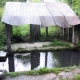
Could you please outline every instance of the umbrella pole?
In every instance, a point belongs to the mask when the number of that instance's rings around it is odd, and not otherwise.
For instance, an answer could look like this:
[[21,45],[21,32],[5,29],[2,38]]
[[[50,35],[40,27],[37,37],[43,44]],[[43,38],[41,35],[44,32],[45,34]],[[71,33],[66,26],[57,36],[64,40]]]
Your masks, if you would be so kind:
[[7,51],[11,50],[11,39],[12,29],[12,25],[6,24],[5,25],[6,37],[7,50],[9,50]]
[[75,44],[74,35],[74,26],[72,26],[72,43]]
[[46,27],[46,39],[48,39],[48,27]]

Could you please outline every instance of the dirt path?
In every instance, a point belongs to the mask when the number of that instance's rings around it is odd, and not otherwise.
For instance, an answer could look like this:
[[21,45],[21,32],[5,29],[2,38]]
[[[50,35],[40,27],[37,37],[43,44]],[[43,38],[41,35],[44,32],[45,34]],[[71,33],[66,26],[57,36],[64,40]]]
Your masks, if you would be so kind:
[[56,77],[56,75],[52,73],[48,73],[48,74],[36,76],[26,76],[24,75],[18,76],[14,78],[13,78],[8,77],[10,76],[6,77],[7,78],[3,80],[54,80],[52,79]]

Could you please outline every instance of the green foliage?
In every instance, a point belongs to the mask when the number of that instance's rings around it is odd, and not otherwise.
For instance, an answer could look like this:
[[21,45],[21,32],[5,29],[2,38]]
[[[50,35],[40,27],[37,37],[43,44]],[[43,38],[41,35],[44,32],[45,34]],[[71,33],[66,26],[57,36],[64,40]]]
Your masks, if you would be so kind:
[[79,74],[75,76],[74,76],[73,80],[80,80],[80,75]]
[[10,72],[9,75],[11,77],[15,77],[20,75],[20,73],[18,72]]
[[42,47],[49,47],[49,45],[42,45]]
[[38,75],[39,73],[39,71],[37,70],[30,70],[32,71],[28,71],[23,74],[27,75]]
[[[0,49],[2,49],[6,41],[5,38],[5,28],[3,23],[1,21],[0,23]],[[5,8],[0,8],[0,21],[2,16],[4,9]]]
[[70,67],[71,70],[77,69],[76,68],[75,64],[74,66]]
[[59,41],[56,39],[54,39],[52,43],[51,42],[50,46],[63,46],[70,47],[69,43],[61,41]]
[[52,72],[56,74],[57,74],[62,71],[66,69],[64,68],[54,68],[50,69],[46,68],[41,68],[38,70],[33,70],[25,72],[22,74],[29,75],[35,75],[44,74]]
[[52,68],[51,71],[52,72],[56,74],[60,73],[60,72],[65,70],[65,68]]
[[63,70],[66,72],[70,72],[72,70],[68,69]]
[[0,21],[0,47],[1,49],[4,45],[6,41],[5,36],[5,30],[4,26]]
[[11,77],[15,77],[21,75],[36,75],[49,73],[51,72],[52,74],[52,72],[56,74],[57,74],[62,71],[66,69],[64,68],[54,68],[50,69],[46,68],[41,68],[38,70],[33,70],[25,72],[10,72],[8,75]]
[[80,0],[62,0],[60,1],[68,3],[78,16],[80,17]]
[[48,28],[48,39],[46,36],[46,28],[41,28],[41,35],[40,40],[43,41],[49,40],[50,41],[54,38],[62,38],[62,35],[60,27],[50,26]]
[[[37,75],[49,73],[53,73],[57,74],[61,72],[61,71],[70,70],[71,70],[72,67],[68,67],[64,68],[50,68],[52,69],[46,68],[41,68],[38,70],[34,70],[22,72],[11,72],[7,74],[11,77],[15,77],[21,75]],[[74,76],[73,80],[80,80],[80,75],[75,75],[77,76]],[[60,80],[68,80],[66,79],[60,78]],[[73,65],[73,67],[74,67],[74,66]]]
[[80,42],[79,42],[75,45],[78,47],[80,47]]
[[40,2],[40,0],[32,0],[32,2]]
[[20,36],[18,37],[26,36],[26,34],[29,34],[30,28],[29,30],[29,25],[22,25],[24,26],[13,27],[13,35]]
[[26,2],[26,0],[8,0],[6,1],[18,2]]
[[46,68],[40,68],[39,70],[39,74],[45,74],[50,72],[50,69]]
[[13,35],[12,33],[13,38],[13,42],[17,41],[14,39],[18,39],[21,40],[19,39],[23,40],[27,40],[31,38],[28,36],[30,31],[30,29],[29,25],[22,25],[24,26],[13,27]]
[[0,21],[3,13],[4,9],[5,8],[0,8]]

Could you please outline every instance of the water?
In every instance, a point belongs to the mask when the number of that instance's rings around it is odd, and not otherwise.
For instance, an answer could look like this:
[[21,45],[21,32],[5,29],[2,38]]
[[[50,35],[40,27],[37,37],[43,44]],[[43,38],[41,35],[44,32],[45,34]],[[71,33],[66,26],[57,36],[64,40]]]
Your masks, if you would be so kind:
[[0,62],[0,69],[4,69],[8,71],[9,72],[11,72],[16,71],[14,72],[19,71],[26,71],[34,69],[37,69],[45,67],[49,68],[62,67],[75,66],[73,65],[79,66],[80,64],[80,52],[78,51],[55,51],[53,52],[41,52],[27,53],[22,53],[24,54],[17,53],[14,55],[7,56],[7,58],[5,62]]

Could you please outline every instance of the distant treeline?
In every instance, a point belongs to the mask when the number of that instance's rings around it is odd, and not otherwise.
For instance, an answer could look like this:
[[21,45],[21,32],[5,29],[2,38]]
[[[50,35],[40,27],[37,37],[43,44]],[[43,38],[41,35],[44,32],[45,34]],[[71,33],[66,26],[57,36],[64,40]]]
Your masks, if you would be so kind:
[[26,2],[28,0],[4,0],[2,1],[0,0],[0,7],[3,7],[7,1],[16,2]]

